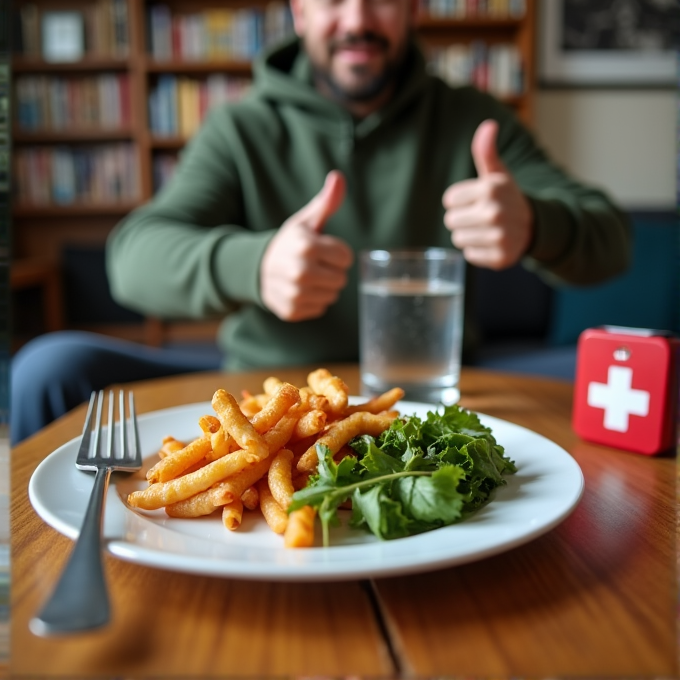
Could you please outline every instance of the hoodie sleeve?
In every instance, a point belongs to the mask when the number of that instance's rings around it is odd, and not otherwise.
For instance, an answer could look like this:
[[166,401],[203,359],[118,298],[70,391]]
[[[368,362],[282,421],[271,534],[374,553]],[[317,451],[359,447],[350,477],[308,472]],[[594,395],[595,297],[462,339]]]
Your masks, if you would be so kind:
[[261,304],[259,292],[259,267],[261,258],[275,231],[253,231],[242,226],[245,222],[240,182],[229,148],[231,122],[224,108],[210,114],[201,129],[188,145],[171,181],[150,203],[133,212],[114,229],[106,243],[107,271],[113,297],[120,303],[137,311],[165,317],[206,317],[223,315],[236,304],[246,302]]
[[631,229],[627,218],[601,190],[580,184],[547,158],[530,133],[505,109],[498,116],[501,126],[498,141],[499,151],[502,159],[529,200],[534,214],[534,232],[532,244],[522,263],[529,269],[535,271],[552,283],[587,285],[598,283],[623,272],[629,265],[631,254]]

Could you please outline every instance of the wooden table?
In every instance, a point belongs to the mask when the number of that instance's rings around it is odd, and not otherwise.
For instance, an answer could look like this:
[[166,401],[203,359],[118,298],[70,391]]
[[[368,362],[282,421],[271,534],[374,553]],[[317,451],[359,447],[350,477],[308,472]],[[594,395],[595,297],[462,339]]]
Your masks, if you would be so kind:
[[[524,677],[674,677],[679,669],[676,648],[675,457],[650,458],[581,442],[570,430],[572,390],[568,383],[468,370],[462,376],[462,403],[469,408],[515,422],[542,434],[568,450],[582,467],[586,482],[584,498],[572,515],[557,528],[530,543],[482,561],[420,575],[357,582],[302,584],[239,581],[167,572],[106,558],[114,615],[113,623],[103,631],[56,640],[33,637],[27,623],[50,591],[73,543],[43,523],[31,508],[25,491],[34,468],[50,451],[80,433],[85,407],[79,408],[18,447],[12,454],[12,583],[11,676],[164,678],[322,676],[423,677],[427,676]],[[201,374],[134,384],[140,412],[209,399],[215,389],[259,391],[265,372],[245,374]],[[354,393],[359,387],[355,366],[335,366],[330,368],[344,377]],[[277,370],[279,377],[304,385],[306,370]]]

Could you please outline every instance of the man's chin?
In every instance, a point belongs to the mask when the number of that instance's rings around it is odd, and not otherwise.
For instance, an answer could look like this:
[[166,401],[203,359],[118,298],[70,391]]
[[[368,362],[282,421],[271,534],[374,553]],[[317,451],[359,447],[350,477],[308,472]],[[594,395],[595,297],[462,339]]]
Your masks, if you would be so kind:
[[369,101],[379,96],[389,84],[390,78],[388,73],[384,72],[378,75],[368,74],[362,74],[359,78],[356,73],[331,76],[329,80],[329,84],[336,96],[350,102],[364,102]]
[[378,97],[384,91],[386,84],[382,82],[378,84],[368,83],[370,84],[358,84],[342,86],[343,85],[337,85],[333,88],[337,96],[342,99],[349,102],[365,102],[370,101]]

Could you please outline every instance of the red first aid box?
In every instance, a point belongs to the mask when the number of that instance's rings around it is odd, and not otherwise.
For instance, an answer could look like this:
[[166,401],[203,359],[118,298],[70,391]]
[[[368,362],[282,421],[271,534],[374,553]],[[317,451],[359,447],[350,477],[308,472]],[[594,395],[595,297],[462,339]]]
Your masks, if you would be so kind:
[[573,428],[578,435],[586,440],[644,454],[651,455],[667,450],[676,444],[680,340],[663,331],[615,327],[587,329],[579,336],[573,414]]

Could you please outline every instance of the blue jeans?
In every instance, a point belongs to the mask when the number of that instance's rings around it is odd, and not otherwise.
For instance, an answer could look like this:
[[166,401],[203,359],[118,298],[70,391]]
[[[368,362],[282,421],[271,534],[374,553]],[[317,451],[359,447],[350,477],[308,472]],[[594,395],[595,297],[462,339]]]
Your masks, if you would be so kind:
[[112,383],[123,383],[199,371],[219,370],[221,362],[213,355],[174,349],[160,349],[86,332],[64,331],[40,336],[27,344],[13,357],[11,366],[10,419],[10,438],[13,446],[88,399],[92,391],[101,389]]

